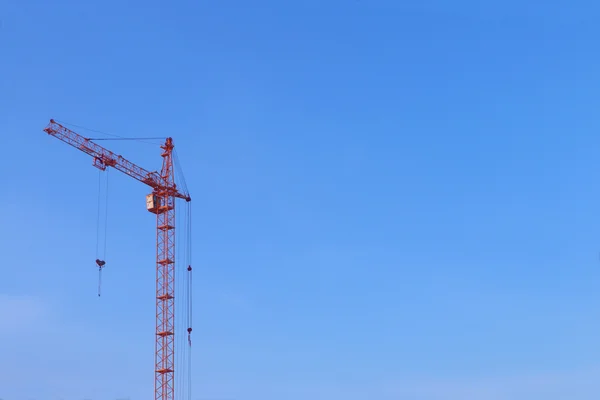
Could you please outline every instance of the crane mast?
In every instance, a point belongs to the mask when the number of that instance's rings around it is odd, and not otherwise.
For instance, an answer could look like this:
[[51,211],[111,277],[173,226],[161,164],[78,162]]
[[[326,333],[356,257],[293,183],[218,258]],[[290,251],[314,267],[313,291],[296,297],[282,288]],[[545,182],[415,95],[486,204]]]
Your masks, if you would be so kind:
[[[93,165],[102,170],[112,167],[151,187],[153,192],[146,197],[146,206],[148,211],[156,215],[156,334],[155,343],[155,400],[174,400],[174,391],[175,315],[175,204],[176,197],[191,202],[189,194],[180,192],[175,183],[173,160],[173,152],[174,146],[172,138],[167,138],[162,147],[162,168],[160,172],[151,172],[144,169],[71,130],[51,119],[44,131],[53,136],[93,157]],[[188,336],[191,332],[191,327],[188,327]],[[190,265],[187,271],[191,271]]]

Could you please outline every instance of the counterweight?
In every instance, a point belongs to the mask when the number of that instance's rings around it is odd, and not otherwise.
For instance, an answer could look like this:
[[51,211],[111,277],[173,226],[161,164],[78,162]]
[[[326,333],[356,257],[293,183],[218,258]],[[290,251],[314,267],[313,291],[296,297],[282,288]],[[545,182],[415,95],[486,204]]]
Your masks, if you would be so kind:
[[[179,191],[175,182],[173,162],[173,151],[174,147],[172,138],[168,138],[161,147],[163,160],[161,172],[150,172],[78,134],[51,119],[44,131],[93,157],[93,165],[102,170],[111,167],[122,172],[147,185],[153,189],[146,199],[147,210],[156,215],[157,228],[156,233],[156,329],[155,356],[155,400],[174,400],[175,387],[174,389],[175,317],[175,216],[175,199],[179,198],[190,202],[191,198],[188,193],[183,193]],[[192,328],[188,327],[188,335]],[[191,271],[190,265],[187,271]]]

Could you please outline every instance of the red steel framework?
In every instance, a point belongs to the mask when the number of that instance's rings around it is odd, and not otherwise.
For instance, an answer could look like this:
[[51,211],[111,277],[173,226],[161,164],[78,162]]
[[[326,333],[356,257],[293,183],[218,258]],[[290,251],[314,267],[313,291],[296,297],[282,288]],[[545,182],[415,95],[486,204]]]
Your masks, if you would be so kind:
[[153,191],[146,199],[148,211],[156,214],[157,222],[156,275],[156,332],[155,355],[155,400],[174,400],[174,321],[175,317],[174,300],[175,278],[175,197],[191,201],[189,194],[180,193],[175,183],[172,152],[174,148],[172,138],[167,138],[165,143],[161,146],[163,162],[161,172],[150,172],[104,148],[91,140],[82,136],[51,119],[44,131],[93,157],[93,165],[102,170],[112,167],[152,187]]

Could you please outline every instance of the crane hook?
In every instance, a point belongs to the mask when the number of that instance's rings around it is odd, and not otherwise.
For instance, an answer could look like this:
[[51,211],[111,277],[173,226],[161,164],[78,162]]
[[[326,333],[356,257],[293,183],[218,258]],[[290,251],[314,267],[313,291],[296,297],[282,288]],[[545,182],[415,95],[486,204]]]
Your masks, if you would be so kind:
[[105,261],[104,260],[96,259],[96,263],[98,266],[99,273],[98,290],[98,297],[102,296],[101,295],[101,276],[102,268],[104,267],[105,263]]

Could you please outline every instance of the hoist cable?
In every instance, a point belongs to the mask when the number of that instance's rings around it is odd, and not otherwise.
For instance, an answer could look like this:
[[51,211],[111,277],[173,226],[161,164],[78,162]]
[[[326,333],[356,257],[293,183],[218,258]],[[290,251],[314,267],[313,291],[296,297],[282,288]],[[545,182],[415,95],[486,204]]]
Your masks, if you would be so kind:
[[106,180],[105,201],[105,207],[104,228],[104,249],[103,260],[106,260],[107,237],[108,215],[108,201],[109,181],[109,177],[108,168],[106,171]]
[[[102,170],[99,170],[98,189],[97,218],[96,241],[96,260],[103,259],[100,255],[100,234],[101,230],[100,223],[100,217],[102,205]],[[98,268],[98,297],[102,296],[101,295],[101,278],[102,266],[97,264]]]
[[188,357],[188,400],[192,400],[192,352],[191,341],[193,308],[192,310],[193,301],[192,264],[192,209],[191,202],[187,202],[187,207],[188,213],[187,218],[188,222],[187,227],[187,261],[189,266],[188,273],[188,339],[189,345],[187,349]]
[[96,257],[98,260],[99,256],[99,252],[100,230],[100,220],[101,198],[101,184],[102,172],[103,171],[99,170],[98,187],[98,191],[97,212],[97,225],[96,234],[97,238],[96,243]]
[[[176,384],[180,390],[175,390],[182,399],[191,400],[192,389],[191,370],[192,365],[191,354],[192,300],[191,237],[191,202],[186,202],[186,204],[177,215],[177,226],[181,227],[176,235],[177,257],[178,272],[176,275],[179,287],[178,292],[181,300],[177,309],[177,330],[181,329],[181,334],[176,335],[177,361],[179,374],[176,378]],[[189,195],[187,184],[176,148],[173,152],[174,175],[175,181],[181,193]]]
[[[182,348],[183,334],[183,322],[181,316],[183,311],[179,304],[185,307],[185,302],[177,302],[175,307],[176,313],[176,342],[175,344],[177,353],[176,358],[177,371],[176,376],[176,387],[177,397],[181,399],[183,392],[184,394],[183,379],[184,369]],[[178,294],[184,295],[182,276],[182,254],[181,249],[182,237],[176,232],[176,256],[177,260],[176,265],[176,290]],[[181,227],[181,212],[176,212],[176,225]]]
[[[98,296],[101,297],[101,290],[102,270],[105,264],[107,248],[107,229],[108,207],[108,170],[99,170],[98,197],[97,223],[96,238],[96,260],[99,271],[98,282]],[[105,174],[104,197],[102,191],[103,187],[102,182],[103,171]],[[97,263],[102,260],[102,265]],[[102,230],[102,222],[105,228]],[[102,238],[102,232],[104,229],[104,234]],[[105,214],[101,214],[103,210]],[[104,243],[101,245],[101,240]]]

